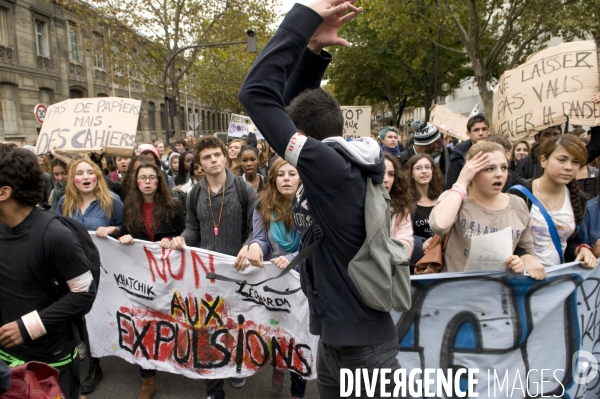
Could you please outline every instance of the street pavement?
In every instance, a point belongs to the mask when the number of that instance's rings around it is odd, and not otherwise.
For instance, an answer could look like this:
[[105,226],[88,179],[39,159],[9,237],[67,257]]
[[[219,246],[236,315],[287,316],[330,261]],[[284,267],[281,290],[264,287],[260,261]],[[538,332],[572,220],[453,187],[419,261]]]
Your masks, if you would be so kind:
[[[117,357],[106,357],[101,359],[101,364],[104,377],[93,393],[81,396],[82,399],[105,399],[112,398],[137,399],[141,386],[141,379],[139,375],[139,366],[131,364]],[[290,376],[287,372],[283,393],[279,394],[273,393],[271,382],[272,368],[269,364],[252,377],[247,378],[245,386],[239,389],[232,388],[228,381],[225,382],[225,390],[227,399],[291,399],[290,388]],[[182,376],[165,372],[157,372],[157,389],[152,399],[202,399],[206,397],[206,388],[203,380],[190,379]],[[318,399],[318,394],[316,380],[310,380],[307,384],[306,399]],[[82,363],[82,380],[87,373],[87,358]]]

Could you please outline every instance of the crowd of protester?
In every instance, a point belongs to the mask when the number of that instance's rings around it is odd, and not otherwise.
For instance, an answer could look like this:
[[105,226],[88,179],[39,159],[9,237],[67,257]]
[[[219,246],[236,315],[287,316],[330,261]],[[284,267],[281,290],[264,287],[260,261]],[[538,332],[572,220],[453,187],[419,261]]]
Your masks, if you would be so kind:
[[[595,268],[600,251],[600,210],[597,196],[588,201],[577,185],[577,179],[600,178],[597,168],[590,165],[600,154],[600,126],[583,131],[566,132],[563,126],[553,126],[534,134],[534,143],[491,135],[489,122],[483,114],[471,115],[466,127],[467,141],[444,135],[428,122],[415,121],[407,132],[391,126],[374,131],[364,144],[377,152],[366,154],[382,169],[375,171],[357,163],[335,164],[332,154],[351,151],[343,139],[324,146],[318,141],[329,137],[319,127],[307,122],[305,101],[328,103],[335,114],[340,107],[319,89],[299,95],[288,107],[286,116],[280,103],[271,118],[283,118],[291,137],[278,138],[266,133],[267,141],[257,141],[255,133],[224,143],[213,135],[196,138],[192,132],[172,144],[159,141],[141,144],[129,155],[112,156],[104,153],[63,154],[58,151],[35,156],[35,146],[0,145],[0,359],[13,364],[18,361],[41,360],[62,370],[60,384],[67,399],[93,392],[104,377],[99,359],[89,356],[89,340],[85,325],[74,338],[69,318],[92,301],[97,288],[83,264],[73,263],[83,256],[76,237],[60,223],[49,224],[55,238],[44,242],[54,262],[65,261],[57,270],[70,292],[59,300],[40,293],[7,312],[12,301],[7,298],[23,287],[11,270],[15,250],[26,252],[23,241],[41,208],[50,208],[65,217],[75,220],[99,237],[115,237],[122,245],[135,245],[134,239],[156,242],[165,248],[178,249],[191,246],[235,256],[234,268],[261,267],[267,260],[283,270],[301,250],[308,226],[295,223],[293,207],[307,196],[322,214],[334,210],[326,216],[352,220],[354,214],[345,215],[344,202],[362,202],[360,184],[349,184],[351,178],[361,182],[368,173],[380,174],[390,202],[390,236],[402,244],[412,267],[423,257],[436,235],[448,238],[440,272],[463,272],[471,249],[471,238],[512,227],[512,253],[502,265],[509,272],[544,279],[547,267],[573,260],[588,268]],[[319,350],[370,346],[368,335],[386,337],[389,329],[352,334],[359,326],[336,331],[324,315],[322,320],[311,322],[311,328],[322,328],[326,345],[335,333],[342,337],[343,345],[319,346]],[[151,399],[157,384],[155,370],[139,368],[142,384],[139,399]],[[206,380],[208,398],[225,398],[224,379]],[[241,92],[241,100],[255,120],[269,127],[268,116],[255,114],[250,90]],[[291,373],[291,398],[304,398],[307,383],[297,374]],[[303,144],[302,154],[319,153],[314,159],[294,153],[281,157],[272,150],[272,144],[282,155],[292,139]],[[272,385],[275,392],[284,390],[285,372],[273,368]],[[312,47],[302,58],[302,66],[321,62]],[[79,383],[79,360],[89,358],[88,375]],[[389,324],[388,316],[372,313],[364,328],[370,323]],[[299,5],[291,13],[292,17],[315,18]],[[296,75],[288,82],[298,94],[305,84]],[[53,250],[57,236],[71,260]],[[246,378],[230,378],[229,383],[235,388],[243,388]],[[322,170],[309,166],[316,158],[329,167]],[[332,392],[335,381],[319,387],[320,392]],[[321,202],[316,198],[320,189],[331,189]],[[260,81],[260,74],[253,69],[248,78]],[[318,363],[319,375],[327,373],[325,363]],[[365,232],[344,231],[339,233],[359,236]],[[320,68],[309,81],[319,82]],[[559,243],[553,241],[553,230],[558,231]],[[377,344],[391,346],[383,337]],[[298,132],[318,139],[309,141]],[[320,274],[317,264],[310,273]],[[351,195],[340,194],[343,190],[352,190]],[[7,374],[0,367],[0,380]],[[361,244],[360,238],[347,245]],[[329,204],[327,198],[342,202]],[[600,103],[600,94],[591,99]],[[63,347],[51,353],[60,342]],[[299,58],[305,48],[293,56]]]

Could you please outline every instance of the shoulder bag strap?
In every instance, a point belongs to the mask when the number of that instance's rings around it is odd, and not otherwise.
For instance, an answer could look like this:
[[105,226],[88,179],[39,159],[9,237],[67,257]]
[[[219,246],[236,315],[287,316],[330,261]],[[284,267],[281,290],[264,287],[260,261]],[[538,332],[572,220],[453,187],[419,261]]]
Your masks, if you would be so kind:
[[510,188],[514,189],[524,194],[533,204],[537,206],[544,218],[548,226],[551,237],[556,250],[558,252],[561,264],[564,263],[563,254],[559,236],[555,225],[553,221],[550,216],[546,210],[533,194],[532,192],[525,187],[521,185],[516,185]]

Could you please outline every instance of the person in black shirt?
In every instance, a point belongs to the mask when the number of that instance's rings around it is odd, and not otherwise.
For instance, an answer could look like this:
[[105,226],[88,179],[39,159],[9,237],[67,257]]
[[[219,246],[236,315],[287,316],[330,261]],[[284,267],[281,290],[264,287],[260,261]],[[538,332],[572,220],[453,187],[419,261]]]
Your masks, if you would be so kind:
[[47,293],[37,280],[28,264],[29,234],[37,213],[44,212],[35,206],[43,196],[44,176],[33,153],[22,149],[15,149],[5,152],[0,150],[0,359],[13,364],[21,362],[38,361],[54,366],[60,371],[59,384],[66,398],[79,398],[79,360],[75,348],[79,341],[77,330],[71,320],[91,305],[95,298],[96,288],[90,269],[90,264],[77,237],[58,220],[52,220],[45,231],[43,250],[49,263],[46,267],[53,269],[69,288],[68,292],[58,300]]
[[432,157],[428,154],[419,154],[410,158],[406,165],[406,174],[410,183],[409,187],[416,202],[414,213],[412,216],[413,234],[415,245],[411,262],[414,263],[423,255],[422,247],[424,242],[433,236],[433,234],[429,226],[429,216],[439,196],[443,192],[444,186],[444,178],[439,168]]

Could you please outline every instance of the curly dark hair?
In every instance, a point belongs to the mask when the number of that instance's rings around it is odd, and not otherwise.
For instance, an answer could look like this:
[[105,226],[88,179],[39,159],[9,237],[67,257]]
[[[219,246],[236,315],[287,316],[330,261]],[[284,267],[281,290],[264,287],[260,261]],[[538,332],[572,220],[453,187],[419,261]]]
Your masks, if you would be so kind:
[[225,158],[228,158],[227,152],[227,148],[223,142],[219,139],[213,136],[204,136],[195,143],[193,153],[195,157],[200,158],[200,152],[205,149],[210,148],[220,148],[222,151]]
[[18,204],[25,206],[34,206],[42,201],[47,183],[42,169],[38,163],[37,157],[29,150],[17,148],[13,148],[10,150],[0,152],[0,187],[6,186],[10,187],[12,191],[11,196]]
[[423,153],[412,156],[405,165],[405,171],[407,179],[410,183],[408,186],[411,191],[415,201],[419,201],[421,198],[414,179],[413,177],[412,170],[417,162],[424,158],[428,160],[432,167],[432,178],[428,186],[427,198],[431,200],[436,200],[444,190],[444,177],[439,167],[428,153]]
[[153,163],[145,160],[135,170],[131,177],[127,182],[128,186],[126,188],[128,193],[125,200],[123,218],[123,225],[131,235],[137,235],[143,227],[144,217],[142,207],[144,201],[141,193],[137,185],[137,178],[139,171],[143,168],[150,168],[154,170],[158,179],[158,183],[157,190],[154,196],[154,205],[152,219],[152,226],[153,230],[157,229],[161,221],[165,220],[170,227],[175,215],[175,204],[167,180],[159,167]]
[[402,218],[405,218],[412,210],[413,206],[413,195],[411,191],[406,189],[408,186],[406,177],[402,170],[402,166],[396,157],[387,152],[384,152],[385,160],[389,161],[392,163],[394,170],[394,180],[389,194],[391,199],[390,210],[392,215],[398,215]]

